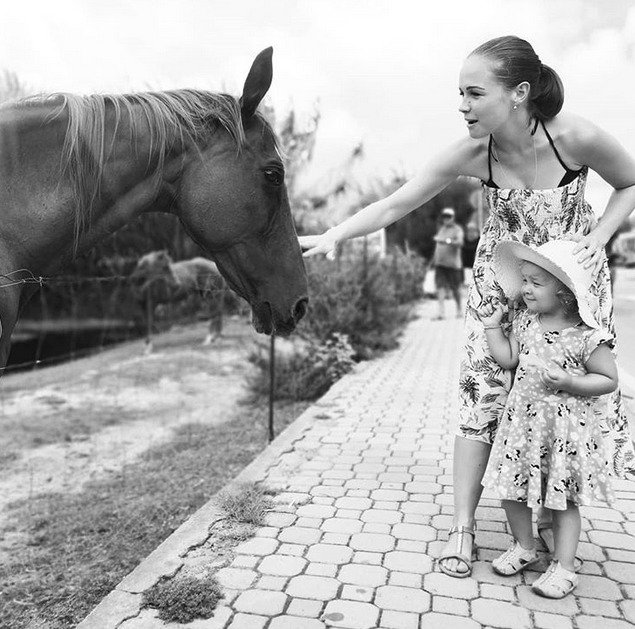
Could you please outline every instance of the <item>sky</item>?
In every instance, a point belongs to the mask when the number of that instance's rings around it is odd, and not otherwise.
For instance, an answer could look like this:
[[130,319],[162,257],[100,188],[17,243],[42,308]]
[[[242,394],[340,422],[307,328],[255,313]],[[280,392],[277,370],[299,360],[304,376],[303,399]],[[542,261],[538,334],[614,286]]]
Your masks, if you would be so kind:
[[[12,71],[33,91],[122,92],[189,87],[239,93],[254,56],[268,45],[274,48],[274,80],[267,98],[280,116],[293,107],[302,123],[318,106],[321,116],[313,161],[301,180],[306,187],[326,187],[359,142],[364,142],[364,161],[357,166],[356,178],[387,179],[395,172],[409,176],[421,169],[445,146],[467,133],[459,111],[458,76],[462,61],[473,48],[489,38],[512,33],[530,40],[543,62],[557,70],[565,84],[565,108],[586,117],[616,136],[629,151],[635,152],[635,0],[425,0],[4,0],[0,0],[0,70]],[[600,213],[611,190],[597,176],[590,179],[587,197]]]

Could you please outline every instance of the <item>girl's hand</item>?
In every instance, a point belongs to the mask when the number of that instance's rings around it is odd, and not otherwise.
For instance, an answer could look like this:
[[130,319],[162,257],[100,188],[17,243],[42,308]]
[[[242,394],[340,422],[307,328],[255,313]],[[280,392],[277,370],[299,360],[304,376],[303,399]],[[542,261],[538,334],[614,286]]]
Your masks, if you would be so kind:
[[552,360],[550,365],[546,367],[542,374],[542,380],[546,387],[553,390],[566,389],[571,383],[572,376],[563,369],[556,361]]
[[501,305],[490,301],[483,306],[478,312],[479,318],[485,327],[495,327],[500,326],[504,315],[504,311]]
[[580,264],[586,269],[593,268],[593,273],[596,274],[600,271],[604,258],[604,249],[606,242],[594,231],[584,236],[571,236],[571,239],[578,243],[573,251],[573,255],[580,254],[577,259]]
[[335,258],[335,253],[338,242],[328,230],[322,234],[316,235],[301,236],[298,238],[301,248],[304,250],[303,257],[309,257],[320,254],[325,254],[327,259],[332,260]]

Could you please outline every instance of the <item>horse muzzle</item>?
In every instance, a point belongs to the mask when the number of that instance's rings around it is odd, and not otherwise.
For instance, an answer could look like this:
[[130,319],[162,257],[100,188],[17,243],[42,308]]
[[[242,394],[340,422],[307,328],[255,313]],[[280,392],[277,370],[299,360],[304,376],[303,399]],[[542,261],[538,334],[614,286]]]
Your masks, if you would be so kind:
[[291,313],[286,316],[282,315],[272,307],[269,302],[262,302],[252,306],[252,319],[254,327],[257,332],[269,335],[274,334],[285,337],[290,335],[295,329],[299,322],[306,313],[308,306],[308,298],[305,297],[298,300],[294,306]]

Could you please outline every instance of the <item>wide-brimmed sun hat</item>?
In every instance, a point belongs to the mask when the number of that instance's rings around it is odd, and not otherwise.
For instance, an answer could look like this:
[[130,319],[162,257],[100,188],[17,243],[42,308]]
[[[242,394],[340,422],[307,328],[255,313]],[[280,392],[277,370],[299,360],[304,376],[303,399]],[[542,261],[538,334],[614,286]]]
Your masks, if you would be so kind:
[[598,305],[598,300],[590,291],[593,281],[593,268],[585,269],[572,252],[578,243],[568,240],[553,240],[537,247],[529,246],[519,242],[506,240],[498,243],[493,251],[493,268],[496,280],[508,298],[515,299],[521,297],[522,287],[521,262],[528,261],[542,268],[554,276],[572,291],[577,300],[579,316],[586,325],[595,328],[600,327],[594,315]]

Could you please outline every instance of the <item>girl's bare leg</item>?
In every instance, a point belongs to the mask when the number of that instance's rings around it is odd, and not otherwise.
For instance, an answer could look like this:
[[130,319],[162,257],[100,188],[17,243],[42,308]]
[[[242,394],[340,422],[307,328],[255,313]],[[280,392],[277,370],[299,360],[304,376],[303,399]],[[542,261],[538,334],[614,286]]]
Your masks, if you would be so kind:
[[532,511],[525,503],[509,500],[503,500],[502,504],[506,514],[513,536],[525,550],[532,550],[535,546],[532,524]]
[[542,507],[538,510],[536,519],[539,536],[545,545],[549,554],[553,555],[554,549],[553,520],[551,509]]
[[[491,445],[483,442],[456,436],[454,444],[453,474],[454,494],[454,525],[474,528],[474,515],[483,489],[481,483],[488,461]],[[470,569],[461,560],[450,558],[441,561],[448,570],[458,572],[466,572]],[[454,540],[452,535],[443,551],[449,551],[454,549]],[[471,556],[471,548],[466,548],[466,556]],[[463,539],[472,541],[469,535]]]
[[581,530],[581,521],[578,506],[570,502],[567,502],[567,509],[563,511],[553,510],[553,529],[555,546],[554,559],[558,561],[565,569],[573,572],[575,570],[574,563]]

